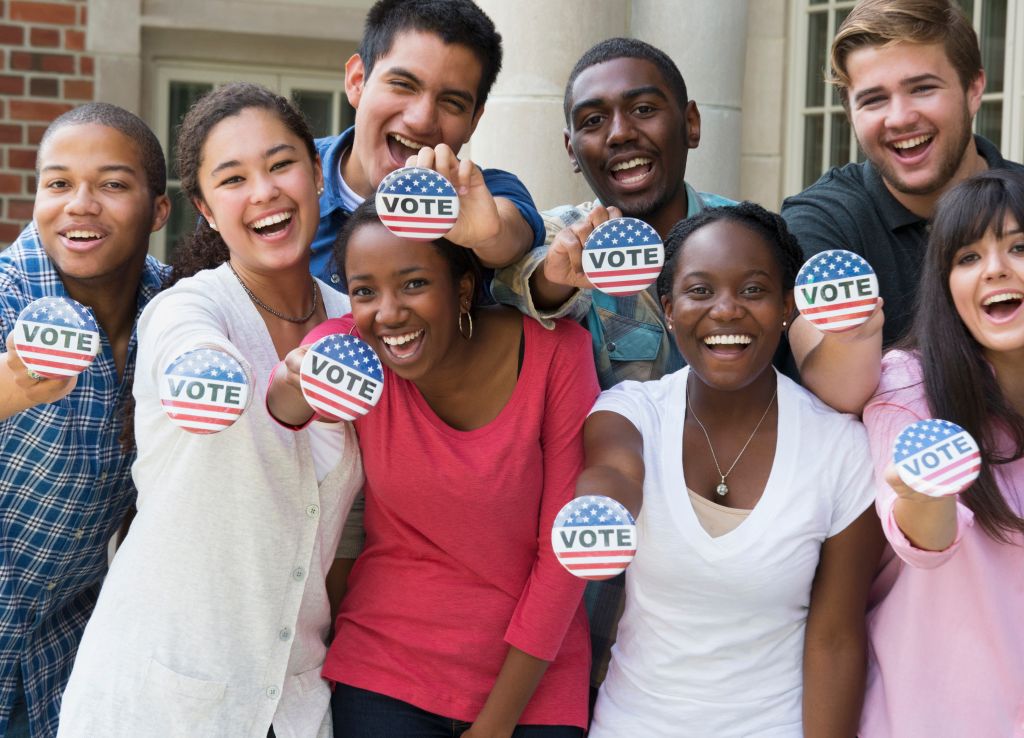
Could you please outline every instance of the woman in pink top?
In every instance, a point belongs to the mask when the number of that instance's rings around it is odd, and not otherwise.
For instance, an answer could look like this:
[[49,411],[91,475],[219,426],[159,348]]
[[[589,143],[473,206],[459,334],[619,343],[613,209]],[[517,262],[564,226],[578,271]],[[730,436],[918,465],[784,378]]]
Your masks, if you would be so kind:
[[[993,169],[966,181],[942,197],[931,231],[913,331],[905,350],[893,351],[884,357],[881,385],[864,412],[879,479],[877,509],[895,556],[887,563],[875,585],[884,598],[869,616],[871,655],[868,685],[860,732],[862,738],[1024,737],[1024,314],[1024,173]],[[933,498],[916,493],[901,482],[891,463],[893,438],[910,422],[931,417],[953,421],[968,430],[981,445],[983,462],[980,478],[960,496]]]
[[[582,736],[587,718],[588,634],[581,598],[583,584],[563,570],[551,550],[550,533],[557,511],[571,499],[582,461],[581,426],[598,393],[588,334],[576,324],[561,321],[552,332],[509,308],[475,304],[482,284],[471,253],[442,239],[428,242],[400,239],[381,226],[371,201],[354,211],[339,239],[336,256],[352,302],[353,316],[324,323],[303,341],[307,345],[323,335],[356,329],[378,354],[384,366],[384,390],[379,404],[356,424],[366,477],[366,545],[352,571],[323,675],[339,683],[333,701],[335,736],[506,736],[546,738]],[[273,412],[282,421],[299,424],[312,413],[295,389],[301,348],[289,358],[268,399]]]

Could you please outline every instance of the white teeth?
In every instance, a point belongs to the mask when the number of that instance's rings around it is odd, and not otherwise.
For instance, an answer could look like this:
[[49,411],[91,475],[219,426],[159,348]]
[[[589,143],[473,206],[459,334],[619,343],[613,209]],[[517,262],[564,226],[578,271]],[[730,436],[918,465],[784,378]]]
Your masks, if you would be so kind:
[[1020,300],[1024,301],[1024,294],[1017,292],[1007,292],[991,296],[985,299],[981,305],[986,306],[996,303],[1016,300]]
[[931,135],[923,135],[910,139],[892,143],[893,147],[901,150],[908,149],[926,142],[931,139]]
[[713,335],[705,337],[704,342],[708,345],[724,345],[747,344],[751,343],[752,339],[749,335],[731,335]]
[[641,157],[637,157],[625,162],[621,162],[611,167],[611,171],[619,171],[632,168],[643,165],[649,164],[653,161],[649,158]]
[[102,234],[93,231],[81,230],[69,230],[64,233],[65,237],[69,238],[90,239],[97,239],[102,237]]
[[285,212],[265,217],[250,224],[250,228],[255,229],[264,228],[268,226],[290,220],[293,216],[293,212]]
[[414,332],[398,336],[381,336],[382,342],[390,346],[400,346],[416,339],[424,332],[420,330]]
[[395,133],[391,133],[390,136],[403,145],[412,149],[418,150],[427,146],[427,144],[421,143],[404,137]]

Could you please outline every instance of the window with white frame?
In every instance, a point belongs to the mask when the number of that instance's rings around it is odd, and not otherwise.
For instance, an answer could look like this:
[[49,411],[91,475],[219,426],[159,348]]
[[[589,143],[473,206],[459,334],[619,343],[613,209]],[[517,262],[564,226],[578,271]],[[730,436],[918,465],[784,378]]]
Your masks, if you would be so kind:
[[255,82],[290,98],[305,115],[315,136],[319,137],[339,133],[353,123],[354,113],[344,93],[344,80],[340,73],[328,74],[316,71],[268,69],[190,64],[160,64],[156,71],[155,104],[157,132],[168,158],[168,194],[172,201],[171,215],[166,227],[151,240],[152,252],[159,258],[167,261],[181,236],[196,226],[197,213],[182,193],[174,156],[178,126],[190,106],[204,94],[216,86],[235,81]]
[[[831,167],[864,160],[836,91],[825,80],[831,43],[839,26],[856,4],[855,0],[794,0],[793,49],[791,87],[795,104],[789,130],[785,188],[787,194],[798,192],[813,183]],[[975,130],[998,145],[1005,156],[1018,161],[1024,146],[1024,90],[1018,89],[1024,80],[1016,72],[1024,62],[1024,50],[1007,43],[1007,33],[1024,30],[1024,0],[958,0],[978,33],[987,82],[981,108],[975,120]]]

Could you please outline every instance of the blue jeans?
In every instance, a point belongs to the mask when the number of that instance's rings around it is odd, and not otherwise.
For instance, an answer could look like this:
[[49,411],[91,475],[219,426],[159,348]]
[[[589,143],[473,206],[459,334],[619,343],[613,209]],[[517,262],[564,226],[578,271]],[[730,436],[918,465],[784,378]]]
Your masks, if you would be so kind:
[[[470,727],[471,723],[452,719],[431,713],[399,700],[377,693],[337,683],[332,699],[332,713],[335,738],[457,738]],[[574,726],[518,725],[513,733],[513,738],[583,738],[584,730]]]

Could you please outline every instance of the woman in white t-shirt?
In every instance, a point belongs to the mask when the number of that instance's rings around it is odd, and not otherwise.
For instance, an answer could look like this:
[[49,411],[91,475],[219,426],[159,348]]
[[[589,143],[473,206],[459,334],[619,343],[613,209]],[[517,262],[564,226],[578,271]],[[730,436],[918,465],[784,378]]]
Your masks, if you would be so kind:
[[602,394],[585,426],[587,468],[578,481],[577,494],[602,494],[621,500],[638,518],[638,552],[626,575],[626,604],[608,674],[596,705],[590,737],[649,736],[855,736],[863,694],[865,669],[865,602],[881,549],[881,533],[873,508],[872,470],[865,431],[856,418],[836,413],[773,368],[771,361],[793,308],[792,287],[802,257],[782,218],[748,202],[735,207],[709,210],[675,225],[666,242],[666,263],[657,286],[670,329],[689,366],[654,383],[625,382]]

